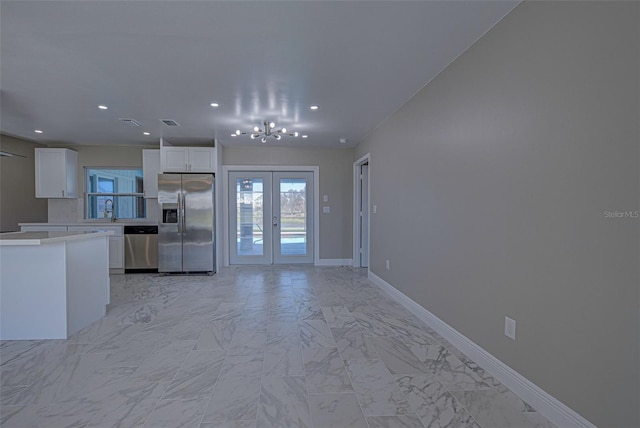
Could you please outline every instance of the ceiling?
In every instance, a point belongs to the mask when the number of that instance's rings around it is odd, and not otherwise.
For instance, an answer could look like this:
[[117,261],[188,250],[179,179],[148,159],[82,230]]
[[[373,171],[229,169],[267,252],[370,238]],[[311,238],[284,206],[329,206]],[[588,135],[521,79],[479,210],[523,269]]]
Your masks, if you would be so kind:
[[[43,143],[134,145],[153,145],[163,137],[174,143],[203,142],[215,139],[223,145],[262,145],[248,136],[230,137],[236,129],[247,131],[267,120],[309,136],[305,139],[288,137],[266,143],[280,146],[353,147],[510,11],[518,2],[500,1],[224,1],[1,1],[0,6],[0,132]],[[142,125],[136,128],[122,123],[121,118],[133,118]],[[160,119],[174,119],[180,127],[167,127]],[[310,105],[319,105],[318,111],[310,111]]]

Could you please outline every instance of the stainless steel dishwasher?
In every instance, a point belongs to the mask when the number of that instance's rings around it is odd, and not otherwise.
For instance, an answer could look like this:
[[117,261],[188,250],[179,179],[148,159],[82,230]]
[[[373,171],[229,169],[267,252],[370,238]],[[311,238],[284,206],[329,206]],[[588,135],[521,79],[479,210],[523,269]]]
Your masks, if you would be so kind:
[[158,268],[158,226],[124,226],[125,252],[125,273],[142,272],[157,272]]

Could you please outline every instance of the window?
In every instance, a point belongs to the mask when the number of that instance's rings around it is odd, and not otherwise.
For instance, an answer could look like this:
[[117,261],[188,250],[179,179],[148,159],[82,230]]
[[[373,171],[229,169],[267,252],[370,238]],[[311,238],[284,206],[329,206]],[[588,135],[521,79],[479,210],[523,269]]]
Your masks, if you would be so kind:
[[95,168],[85,168],[86,204],[86,219],[110,219],[114,217],[118,219],[131,219],[146,218],[146,202],[143,196],[143,169],[123,168],[111,168],[107,169]]

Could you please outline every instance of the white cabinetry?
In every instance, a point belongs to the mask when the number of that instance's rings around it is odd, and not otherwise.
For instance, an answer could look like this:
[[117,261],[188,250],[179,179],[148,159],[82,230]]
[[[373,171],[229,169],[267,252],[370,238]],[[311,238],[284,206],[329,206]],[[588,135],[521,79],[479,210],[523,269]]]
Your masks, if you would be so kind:
[[191,147],[189,150],[189,172],[210,172],[212,173],[216,171],[217,158],[216,155],[216,149],[212,147]]
[[124,269],[124,236],[109,236],[109,269]]
[[188,147],[161,147],[161,167],[163,172],[188,172],[189,154]]
[[108,226],[96,225],[94,226],[68,226],[68,231],[112,231],[114,234],[109,236],[109,269],[124,269],[124,245],[123,226]]
[[160,152],[162,172],[196,172],[215,173],[217,164],[217,155],[216,148],[212,147],[192,147],[170,146],[161,146]]
[[161,169],[160,166],[160,150],[143,150],[143,174],[144,196],[146,198],[157,198],[158,190],[158,186],[157,179]]
[[68,149],[56,148],[36,148],[35,152],[36,198],[78,198],[78,192],[77,177],[78,173],[78,165],[77,152]]

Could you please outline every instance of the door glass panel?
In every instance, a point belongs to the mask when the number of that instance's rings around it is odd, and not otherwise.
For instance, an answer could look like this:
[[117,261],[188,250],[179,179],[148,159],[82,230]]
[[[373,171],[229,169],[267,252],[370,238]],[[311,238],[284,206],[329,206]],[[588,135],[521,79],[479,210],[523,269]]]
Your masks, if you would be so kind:
[[307,204],[306,200],[307,194],[306,188],[307,184],[306,180],[302,178],[284,178],[280,180],[280,251],[281,255],[307,255]]
[[263,179],[252,177],[236,178],[237,211],[236,234],[238,256],[255,255],[260,256],[264,254],[264,238],[263,234],[264,218],[263,214],[264,202]]

